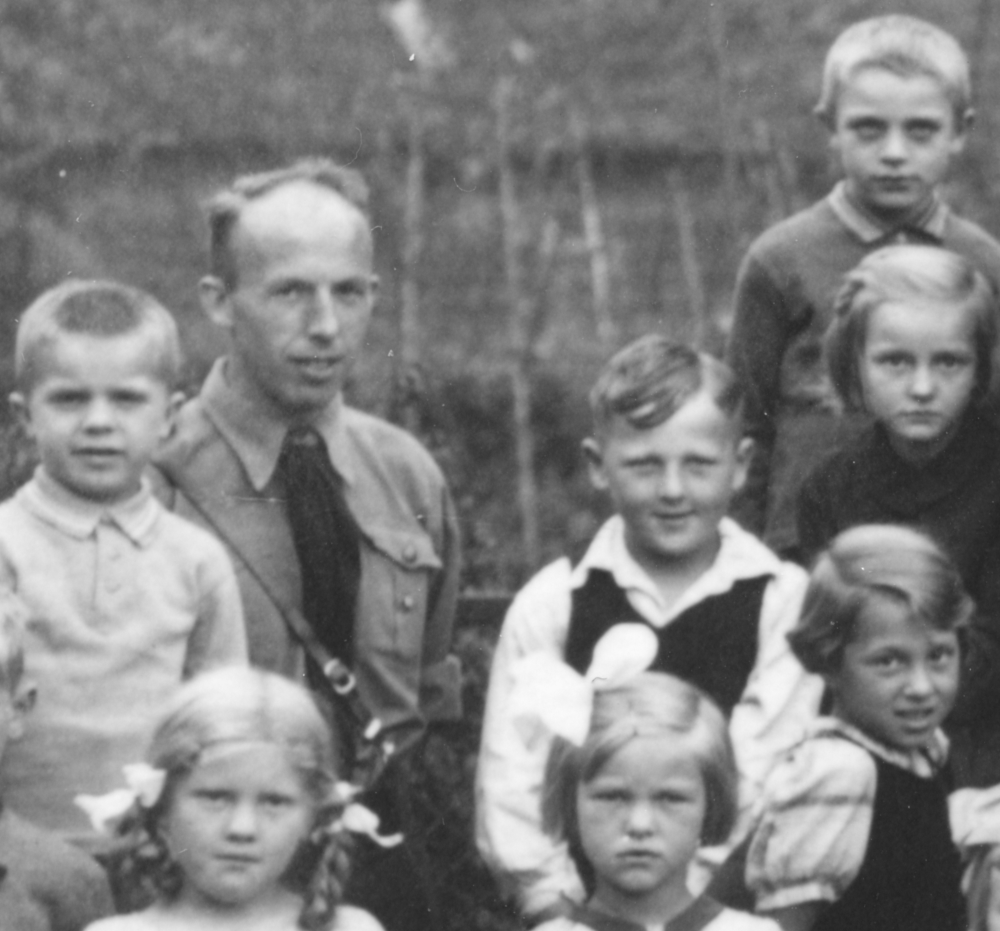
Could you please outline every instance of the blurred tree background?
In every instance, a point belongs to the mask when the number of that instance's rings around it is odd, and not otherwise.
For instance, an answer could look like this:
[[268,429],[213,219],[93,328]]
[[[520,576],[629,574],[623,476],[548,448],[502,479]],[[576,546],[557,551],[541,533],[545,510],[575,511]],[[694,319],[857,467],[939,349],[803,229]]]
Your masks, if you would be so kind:
[[[634,336],[658,329],[716,351],[724,344],[736,267],[749,241],[766,226],[823,195],[834,180],[821,127],[812,116],[825,49],[844,24],[888,11],[922,15],[956,34],[969,52],[975,76],[977,127],[946,194],[958,210],[999,234],[1000,44],[993,0],[353,0],[0,0],[0,345],[11,347],[18,314],[37,292],[68,275],[111,276],[150,290],[181,319],[193,391],[222,344],[197,307],[195,284],[206,266],[202,201],[239,172],[269,168],[305,155],[322,154],[363,170],[371,185],[382,302],[350,391],[356,403],[408,426],[434,450],[452,482],[463,519],[468,591],[511,590],[543,562],[586,541],[603,514],[588,488],[577,446],[588,429],[585,393],[604,357]],[[470,848],[471,780],[491,635],[470,625],[455,643],[466,665],[467,719],[454,733],[428,744],[418,797],[448,930],[513,926]],[[7,494],[30,466],[30,454],[8,420],[0,419],[0,493]],[[10,390],[10,348],[0,371],[0,390]]]
[[[969,52],[976,77],[978,128],[947,193],[959,210],[999,232],[997,150],[997,20],[992,0],[841,0],[618,0],[282,0],[2,0],[0,6],[0,339],[8,347],[18,313],[36,292],[68,274],[114,276],[151,290],[179,315],[195,387],[222,344],[198,310],[194,286],[204,267],[203,200],[236,172],[266,168],[306,154],[325,154],[362,169],[370,181],[383,302],[351,391],[357,402],[407,425],[433,446],[455,486],[465,525],[468,588],[513,588],[542,562],[586,539],[602,514],[587,489],[576,445],[587,429],[585,391],[603,357],[635,335],[657,328],[719,350],[728,322],[734,273],[741,253],[760,229],[823,194],[832,180],[822,130],[811,116],[824,50],[846,22],[896,10],[926,17],[957,34]],[[23,452],[8,443],[9,482],[23,470]]]

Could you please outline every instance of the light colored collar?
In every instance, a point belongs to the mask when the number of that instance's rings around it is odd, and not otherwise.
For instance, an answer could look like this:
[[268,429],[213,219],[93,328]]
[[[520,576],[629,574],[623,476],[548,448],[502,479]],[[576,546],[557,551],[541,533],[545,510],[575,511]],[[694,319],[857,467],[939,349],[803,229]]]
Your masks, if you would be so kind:
[[[227,380],[225,372],[226,358],[216,360],[201,390],[201,397],[206,413],[241,462],[255,490],[260,493],[271,480],[280,457],[284,441],[291,424],[275,410],[253,402],[247,397],[233,390]],[[352,463],[345,452],[347,445],[342,439],[344,429],[341,415],[342,399],[339,393],[330,404],[311,418],[307,425],[313,427],[325,441],[332,464],[347,485],[353,484],[354,474]]]
[[[847,197],[845,181],[839,181],[827,198],[827,202],[840,221],[864,243],[869,244],[893,235],[898,229],[885,227],[869,214],[863,211]],[[918,229],[939,241],[943,240],[949,209],[939,197],[935,194],[925,213],[913,222],[906,224],[906,229]]]
[[144,478],[139,492],[124,501],[108,506],[78,496],[54,481],[40,465],[32,479],[19,490],[16,496],[33,515],[68,535],[80,539],[91,537],[101,522],[113,523],[138,547],[147,547],[152,540],[162,508],[152,494],[149,482]]
[[824,716],[815,719],[808,727],[807,736],[839,736],[847,739],[887,762],[923,778],[930,778],[937,774],[944,765],[948,752],[948,739],[940,729],[935,732],[929,745],[925,748],[904,751],[884,744],[850,724],[834,717]]
[[713,564],[698,578],[668,611],[662,607],[662,598],[654,582],[629,552],[625,538],[625,524],[620,515],[614,515],[606,521],[598,531],[583,558],[572,571],[570,587],[576,589],[584,585],[591,569],[600,569],[611,573],[620,589],[641,591],[661,606],[661,614],[667,621],[707,598],[729,591],[736,581],[768,575],[776,575],[783,565],[778,557],[757,538],[743,529],[732,519],[724,517],[719,525],[720,547]]

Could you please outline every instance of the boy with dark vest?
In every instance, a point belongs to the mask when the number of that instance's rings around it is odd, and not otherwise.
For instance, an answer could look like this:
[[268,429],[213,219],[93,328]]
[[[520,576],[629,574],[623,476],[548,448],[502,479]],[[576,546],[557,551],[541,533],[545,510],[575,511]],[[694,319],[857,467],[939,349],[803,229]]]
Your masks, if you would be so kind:
[[650,668],[683,677],[708,693],[728,715],[741,779],[740,802],[744,816],[776,757],[794,741],[818,710],[822,681],[806,673],[790,652],[785,636],[795,623],[807,579],[800,568],[780,560],[758,540],[725,516],[732,498],[745,481],[752,443],[742,435],[742,393],[730,370],[719,361],[659,336],[647,336],[622,349],[605,367],[590,395],[595,431],[583,444],[594,486],[609,495],[617,513],[602,526],[577,566],[565,558],[543,569],[518,594],[504,622],[492,667],[477,780],[477,829],[479,848],[492,868],[518,897],[523,911],[532,918],[545,917],[583,896],[583,888],[566,845],[559,845],[542,833],[540,795],[549,740],[512,717],[510,707],[524,707],[524,696],[516,696],[519,661],[540,651],[556,655],[583,674],[604,635],[621,624],[644,625],[655,633],[660,646]]

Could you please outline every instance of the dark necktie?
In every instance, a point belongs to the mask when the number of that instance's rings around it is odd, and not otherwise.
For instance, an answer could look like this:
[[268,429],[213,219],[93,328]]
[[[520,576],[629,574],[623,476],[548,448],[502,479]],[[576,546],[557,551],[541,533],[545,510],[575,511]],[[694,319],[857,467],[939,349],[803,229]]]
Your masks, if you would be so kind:
[[353,625],[360,579],[360,548],[361,532],[347,506],[342,489],[342,480],[331,464],[324,441],[314,429],[291,430],[286,437],[278,465],[286,487],[288,516],[301,571],[303,595],[303,613],[321,642],[332,654],[350,665],[352,658]]

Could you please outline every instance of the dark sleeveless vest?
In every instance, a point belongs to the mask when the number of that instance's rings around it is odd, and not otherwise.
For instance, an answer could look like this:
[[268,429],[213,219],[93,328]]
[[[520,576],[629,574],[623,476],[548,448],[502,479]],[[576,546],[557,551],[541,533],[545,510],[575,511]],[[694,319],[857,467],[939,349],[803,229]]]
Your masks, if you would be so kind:
[[878,771],[872,824],[862,868],[843,896],[822,912],[812,931],[961,931],[966,927],[964,900],[960,890],[961,870],[959,854],[952,841],[949,826],[945,785],[942,778],[923,779],[873,755]]
[[[696,685],[714,699],[728,716],[741,696],[756,661],[760,612],[765,590],[772,577],[764,576],[736,581],[728,591],[705,599],[680,614],[662,629],[651,628],[657,635],[660,646],[650,670],[669,673]],[[584,585],[573,591],[565,661],[580,674],[584,673],[591,662],[597,641],[614,625],[627,622],[648,624],[629,603],[625,593],[607,570],[591,569]]]

